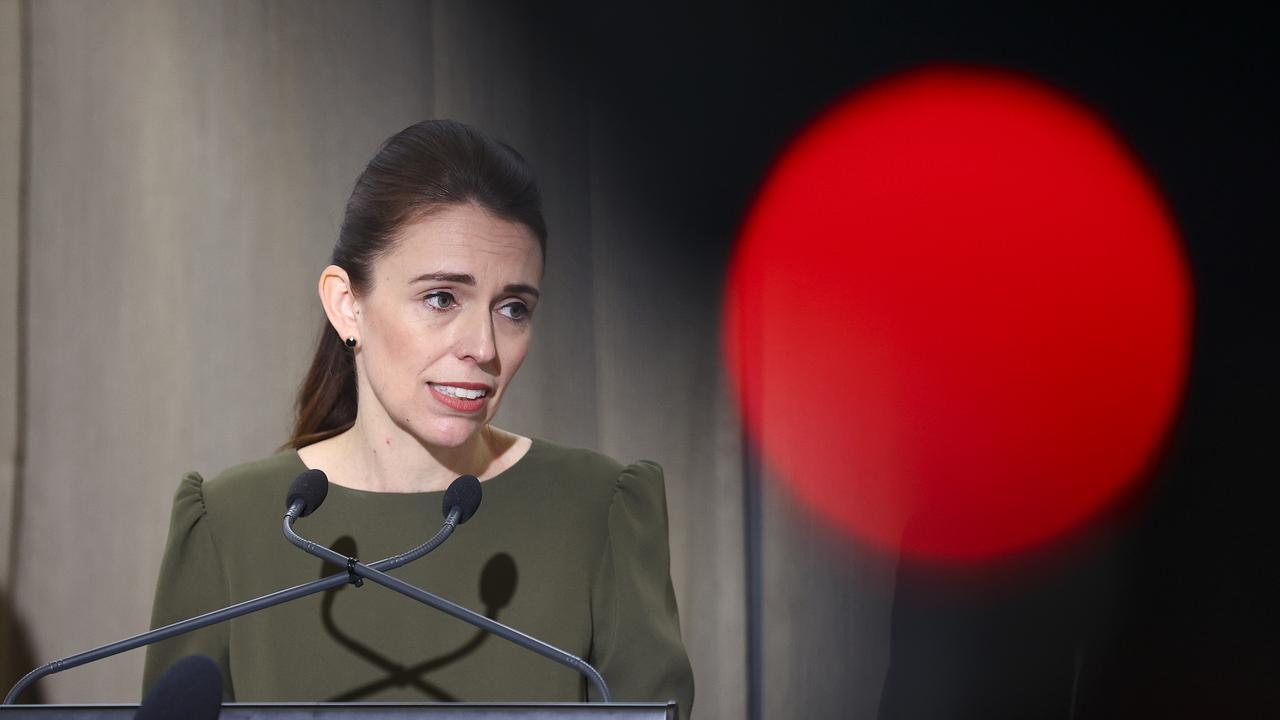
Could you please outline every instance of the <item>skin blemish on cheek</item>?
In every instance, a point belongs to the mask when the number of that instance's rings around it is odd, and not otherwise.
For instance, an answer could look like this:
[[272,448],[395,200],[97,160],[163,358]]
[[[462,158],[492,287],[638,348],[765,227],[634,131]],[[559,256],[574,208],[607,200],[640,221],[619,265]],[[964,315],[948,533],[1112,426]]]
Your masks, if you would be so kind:
[[391,444],[391,440],[390,438],[386,438],[385,441],[386,445],[390,446]]

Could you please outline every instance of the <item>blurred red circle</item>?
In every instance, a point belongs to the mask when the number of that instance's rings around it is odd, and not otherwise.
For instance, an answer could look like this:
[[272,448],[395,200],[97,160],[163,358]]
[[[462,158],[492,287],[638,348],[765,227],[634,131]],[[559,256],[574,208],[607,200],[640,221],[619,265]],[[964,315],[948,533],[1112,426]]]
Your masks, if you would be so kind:
[[747,431],[771,468],[807,507],[834,526],[885,547],[946,562],[978,561],[1033,546],[1080,525],[1139,479],[1162,441],[1180,400],[1188,365],[1191,293],[1189,274],[1171,215],[1137,160],[1095,112],[1039,81],[1001,71],[936,66],[898,75],[854,94],[824,112],[780,155],[746,218],[728,277],[723,320],[725,357]]

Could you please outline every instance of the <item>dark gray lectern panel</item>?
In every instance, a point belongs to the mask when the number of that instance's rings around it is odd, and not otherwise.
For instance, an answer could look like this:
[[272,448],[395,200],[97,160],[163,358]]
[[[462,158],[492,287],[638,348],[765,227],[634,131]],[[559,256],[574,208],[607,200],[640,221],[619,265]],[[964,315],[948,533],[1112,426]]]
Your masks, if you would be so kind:
[[[268,704],[231,703],[223,705],[220,720],[530,720],[558,720],[562,718],[577,720],[678,720],[678,709],[675,703],[612,703],[608,704],[560,703],[520,704],[486,703],[272,703]],[[138,705],[0,705],[0,720],[132,720]]]

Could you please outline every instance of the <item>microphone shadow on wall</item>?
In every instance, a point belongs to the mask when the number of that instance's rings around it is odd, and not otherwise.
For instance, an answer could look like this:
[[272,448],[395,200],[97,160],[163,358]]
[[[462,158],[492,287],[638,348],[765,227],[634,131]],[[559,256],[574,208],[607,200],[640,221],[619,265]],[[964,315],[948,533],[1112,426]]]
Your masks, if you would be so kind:
[[[26,673],[37,666],[30,638],[25,626],[17,614],[10,601],[8,588],[0,587],[0,683],[6,692]],[[46,701],[38,683],[29,688],[16,700],[19,704],[42,704]]]
[[[344,632],[335,622],[333,612],[337,595],[346,585],[325,591],[322,601],[322,622],[325,629],[336,642],[385,672],[386,677],[338,694],[328,699],[332,702],[345,702],[366,699],[388,688],[412,686],[423,694],[444,702],[456,702],[460,699],[422,677],[437,669],[455,662],[471,654],[487,641],[489,633],[479,629],[469,640],[453,650],[410,666],[396,662]],[[480,579],[481,599],[485,606],[484,615],[496,621],[500,609],[508,605],[515,593],[518,575],[514,559],[506,553],[496,553],[483,566]],[[347,557],[358,557],[356,542],[349,536],[343,536],[332,544],[331,549]],[[325,562],[321,576],[344,572],[345,568]]]

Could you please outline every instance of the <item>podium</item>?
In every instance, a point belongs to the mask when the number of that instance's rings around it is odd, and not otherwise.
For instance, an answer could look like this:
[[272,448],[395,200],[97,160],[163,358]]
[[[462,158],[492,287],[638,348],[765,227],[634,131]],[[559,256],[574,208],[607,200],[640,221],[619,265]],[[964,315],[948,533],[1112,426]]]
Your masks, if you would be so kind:
[[[221,720],[519,720],[557,720],[564,717],[573,720],[678,720],[678,706],[674,703],[411,703],[322,703],[226,703],[222,705]],[[0,720],[131,720],[138,709],[138,705],[16,705],[0,706]]]

